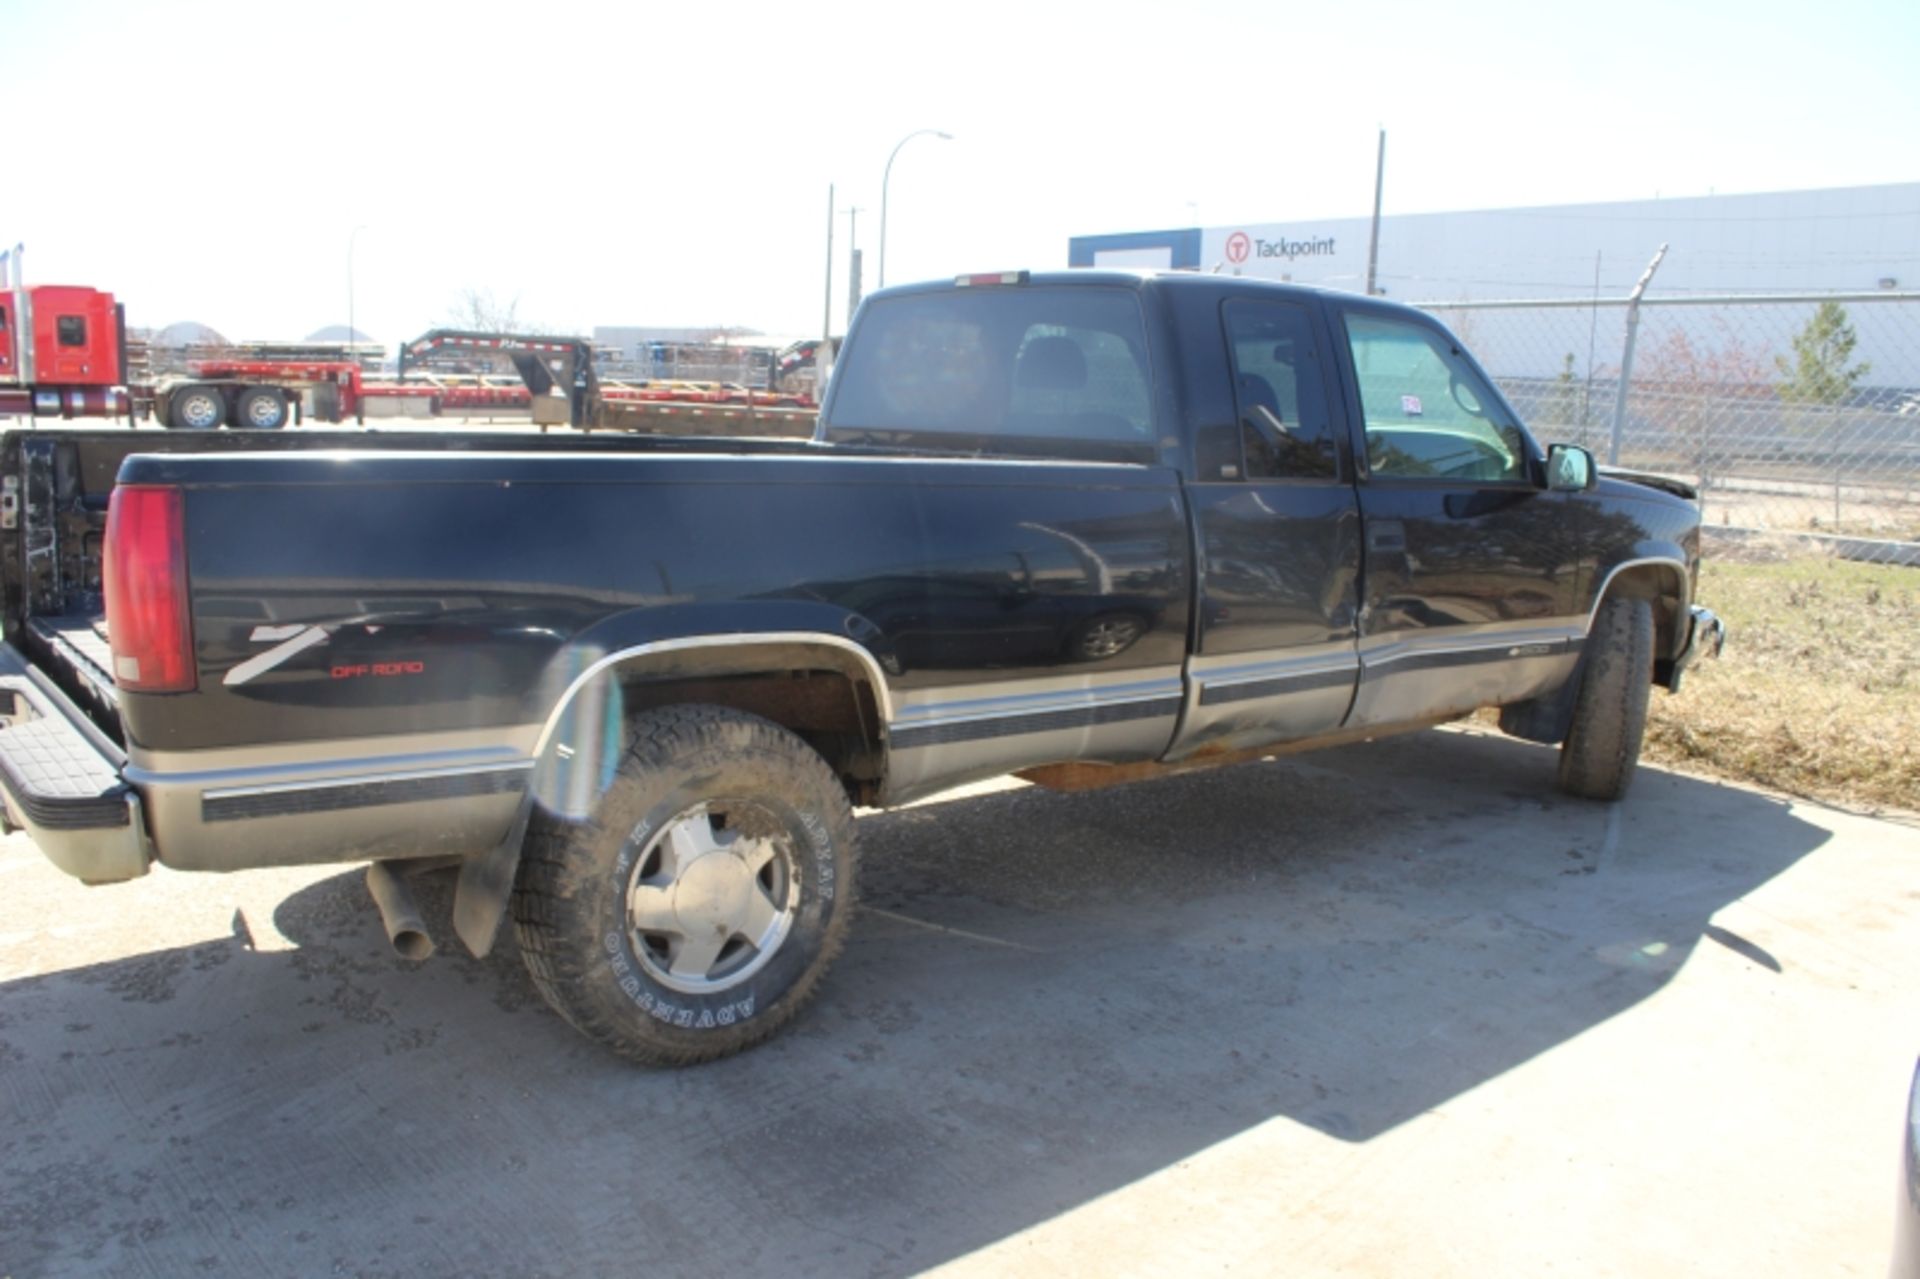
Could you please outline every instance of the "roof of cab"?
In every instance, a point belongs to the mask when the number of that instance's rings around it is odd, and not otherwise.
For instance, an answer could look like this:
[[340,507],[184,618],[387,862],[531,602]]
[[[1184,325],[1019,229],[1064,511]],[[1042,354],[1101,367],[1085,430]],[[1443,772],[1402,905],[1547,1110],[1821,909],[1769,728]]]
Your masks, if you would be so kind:
[[1138,289],[1146,287],[1221,292],[1261,292],[1284,296],[1311,296],[1363,301],[1405,310],[1405,304],[1377,297],[1370,298],[1348,291],[1303,284],[1185,270],[1117,268],[1074,268],[1027,272],[1024,282],[1003,284],[974,283],[962,284],[960,280],[979,281],[997,274],[1020,274],[1014,272],[969,274],[888,287],[869,295],[869,300],[882,300],[892,296],[949,291],[959,288],[1011,288],[1060,285],[1124,287]]

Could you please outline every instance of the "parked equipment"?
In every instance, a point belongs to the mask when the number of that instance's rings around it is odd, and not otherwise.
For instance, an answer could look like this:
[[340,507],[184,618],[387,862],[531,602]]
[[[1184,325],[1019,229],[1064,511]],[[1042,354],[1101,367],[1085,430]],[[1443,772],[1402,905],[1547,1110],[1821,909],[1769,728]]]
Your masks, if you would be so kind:
[[[505,355],[522,379],[533,422],[544,431],[551,426],[566,425],[583,431],[616,430],[663,434],[804,437],[812,434],[817,414],[811,396],[758,390],[727,383],[639,381],[625,382],[602,381],[593,366],[590,343],[584,338],[435,329],[400,348],[397,387],[408,387],[408,366],[437,350],[454,347]],[[369,388],[369,394],[385,393],[383,388]]]
[[[0,416],[67,419],[93,417],[157,419],[165,428],[275,430],[309,419],[329,423],[384,418],[430,419],[528,411],[536,425],[683,435],[808,436],[813,430],[817,412],[811,394],[758,390],[731,383],[664,381],[602,382],[593,366],[590,344],[581,338],[435,329],[401,347],[398,379],[368,378],[359,361],[316,348],[283,354],[249,349],[191,362],[187,373],[140,382],[131,375],[123,306],[110,293],[86,287],[18,283],[17,249],[0,278]],[[505,355],[519,376],[519,384],[488,376],[409,372],[409,364],[444,346]]]

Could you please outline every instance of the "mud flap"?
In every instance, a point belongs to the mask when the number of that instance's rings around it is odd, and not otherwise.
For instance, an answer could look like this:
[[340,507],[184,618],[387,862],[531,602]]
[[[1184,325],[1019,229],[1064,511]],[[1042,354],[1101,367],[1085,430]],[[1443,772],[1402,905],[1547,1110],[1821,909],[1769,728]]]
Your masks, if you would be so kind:
[[530,797],[521,807],[519,814],[503,840],[490,851],[464,860],[459,873],[453,907],[453,920],[456,933],[474,958],[484,958],[490,953],[507,910],[532,809]]
[[1557,745],[1564,742],[1570,730],[1577,693],[1586,668],[1584,656],[1560,688],[1523,702],[1503,706],[1499,713],[1499,727],[1509,736],[1549,745]]

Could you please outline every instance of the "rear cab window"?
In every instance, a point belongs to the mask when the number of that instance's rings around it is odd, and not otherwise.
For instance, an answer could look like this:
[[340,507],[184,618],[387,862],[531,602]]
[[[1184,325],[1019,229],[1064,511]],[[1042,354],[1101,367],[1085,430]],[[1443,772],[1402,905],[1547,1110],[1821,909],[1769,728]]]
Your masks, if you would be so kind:
[[1065,459],[1155,462],[1152,388],[1141,307],[1132,289],[1091,286],[1033,287],[1015,285],[905,294],[870,301],[833,377],[822,429],[828,441]]

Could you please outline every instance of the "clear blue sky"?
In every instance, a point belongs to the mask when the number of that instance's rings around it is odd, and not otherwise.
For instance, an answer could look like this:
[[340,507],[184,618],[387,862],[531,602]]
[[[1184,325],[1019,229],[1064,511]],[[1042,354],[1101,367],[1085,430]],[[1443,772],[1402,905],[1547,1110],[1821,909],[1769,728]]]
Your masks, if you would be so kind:
[[817,332],[822,316],[827,185],[856,207],[872,288],[883,163],[899,137],[927,126],[956,138],[915,140],[900,153],[891,182],[888,277],[895,282],[978,269],[1063,266],[1070,234],[1365,214],[1371,202],[1376,127],[1388,129],[1387,212],[1413,212],[1910,181],[1920,177],[1920,3],[1539,3],[1256,3],[623,5],[87,3],[83,0],[0,0],[12,149],[0,241],[25,240],[31,279],[113,288],[137,325],[199,319],[234,337],[295,337],[346,318],[348,240],[355,225],[359,327],[391,344],[440,321],[465,287],[518,299],[521,316],[559,330],[607,324],[741,324],[778,332]]

